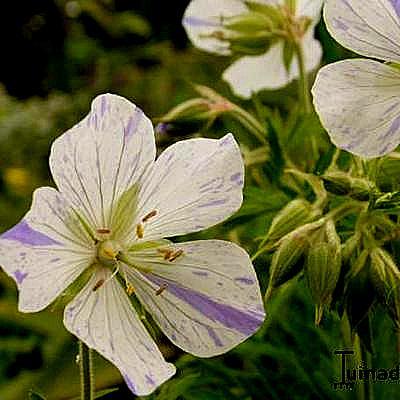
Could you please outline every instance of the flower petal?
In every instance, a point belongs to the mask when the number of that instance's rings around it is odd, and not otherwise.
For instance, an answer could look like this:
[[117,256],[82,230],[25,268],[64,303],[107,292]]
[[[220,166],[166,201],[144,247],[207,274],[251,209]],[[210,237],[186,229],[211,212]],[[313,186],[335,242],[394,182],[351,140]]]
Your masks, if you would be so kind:
[[384,0],[327,0],[324,9],[324,18],[328,29],[331,35],[342,45],[362,55],[389,61],[400,62],[400,8],[394,1]]
[[[278,89],[285,86],[298,77],[299,73],[298,63],[296,58],[293,59],[289,73],[284,64],[284,43],[280,41],[269,49],[265,54],[258,56],[248,56],[240,58],[225,70],[223,74],[223,79],[230,84],[233,91],[238,97],[249,98],[254,93],[265,89],[270,90]],[[306,35],[304,39],[303,46],[305,54],[306,67],[307,71],[312,71],[319,65],[322,55],[322,49],[320,43],[313,38],[313,32],[311,29]]]
[[141,185],[141,189],[138,195],[138,218],[142,218],[154,210],[157,214],[144,224],[144,240],[149,240],[179,235],[204,229],[224,220],[235,212],[241,206],[244,174],[243,162],[238,145],[232,135],[229,134],[219,140],[202,138],[185,140],[176,143],[165,150],[158,158],[151,173],[147,177]]
[[36,312],[45,308],[89,266],[93,257],[93,250],[89,248],[90,239],[80,224],[77,218],[68,207],[61,194],[51,188],[41,188],[35,191],[33,198],[32,208],[18,224],[0,236],[0,263],[6,272],[16,281],[20,293],[19,298],[19,310],[23,312]]
[[245,340],[257,330],[264,320],[265,315],[259,286],[255,272],[247,253],[236,244],[217,240],[207,240],[175,244],[172,248],[183,250],[183,254],[173,261],[163,259],[163,248],[143,250],[132,255],[134,263],[148,269],[152,272],[141,274],[131,268],[126,268],[128,279],[132,283],[136,295],[171,341],[184,350],[197,356],[208,357],[224,353]]
[[223,31],[223,27],[221,21],[223,17],[229,17],[237,15],[246,11],[247,9],[244,3],[240,0],[192,0],[186,10],[182,22],[189,38],[195,46],[206,51],[225,55],[230,54],[229,44],[218,39],[209,36],[214,32],[219,31]]
[[326,66],[320,70],[312,90],[314,97],[314,104],[323,124],[327,130],[333,143],[337,146],[352,153],[368,158],[380,156],[389,152],[396,148],[400,141],[400,71],[385,64],[370,60],[353,59],[339,62]]
[[[124,290],[116,279],[107,280],[111,275],[110,271],[103,269],[95,273],[85,287],[65,309],[64,318],[64,323],[67,329],[85,343],[89,347],[94,349],[111,362],[119,369],[127,384],[134,394],[141,396],[149,394],[175,373],[175,367],[171,364],[165,362],[161,353],[139,319]],[[104,284],[94,291],[94,287],[99,280],[105,280]]]
[[50,165],[54,179],[61,193],[67,198],[89,223],[93,229],[110,228],[112,224],[112,218],[119,199],[125,192],[132,188],[153,162],[155,157],[155,147],[154,134],[151,122],[139,108],[124,98],[115,95],[107,94],[97,97],[92,103],[91,111],[81,122],[58,138],[53,144],[50,159]]

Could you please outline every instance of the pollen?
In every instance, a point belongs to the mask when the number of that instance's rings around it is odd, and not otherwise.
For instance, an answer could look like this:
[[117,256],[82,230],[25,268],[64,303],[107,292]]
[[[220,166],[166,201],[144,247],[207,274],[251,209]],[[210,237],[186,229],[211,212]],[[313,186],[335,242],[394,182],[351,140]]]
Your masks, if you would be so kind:
[[129,296],[130,296],[134,293],[135,289],[134,288],[130,283],[126,283],[126,291],[128,295]]
[[176,250],[164,248],[160,248],[162,249],[157,249],[158,252],[163,255],[163,259],[167,261],[172,262],[174,261],[184,253],[185,252],[181,249]]
[[142,239],[144,235],[144,225],[142,223],[138,223],[140,224],[137,224],[136,229],[136,236],[140,239]]
[[150,212],[143,217],[142,220],[143,223],[147,222],[147,221],[157,215],[157,210],[154,210]]
[[160,295],[167,289],[168,285],[167,283],[163,283],[156,291],[155,293],[157,297],[158,296]]
[[104,283],[105,281],[104,279],[100,279],[94,286],[92,289],[93,292],[97,291]]

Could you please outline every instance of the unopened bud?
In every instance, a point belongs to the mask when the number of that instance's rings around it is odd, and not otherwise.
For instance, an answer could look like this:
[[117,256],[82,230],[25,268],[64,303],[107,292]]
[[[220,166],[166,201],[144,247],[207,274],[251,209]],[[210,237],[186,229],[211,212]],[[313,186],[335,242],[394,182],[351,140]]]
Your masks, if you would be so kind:
[[269,286],[266,295],[266,299],[269,299],[273,290],[286,282],[295,276],[300,270],[302,266],[299,261],[307,249],[310,243],[310,235],[320,228],[324,221],[320,220],[315,222],[304,225],[283,237],[279,242],[279,246],[272,259],[270,270],[270,275]]
[[400,273],[395,263],[390,255],[386,251],[381,248],[374,248],[370,254],[371,259],[370,278],[376,292],[378,298],[381,303],[388,311],[395,323],[400,324]]
[[365,201],[369,200],[371,192],[373,188],[373,184],[365,179],[351,177],[351,176],[343,172],[332,172],[325,174],[322,178],[326,190],[334,194],[341,195],[346,195],[354,199],[358,200]]
[[389,186],[397,182],[398,177],[400,174],[400,153],[392,152],[380,160],[377,178],[377,182],[379,182],[379,185],[384,187]]
[[210,108],[211,102],[205,99],[201,98],[193,98],[182,103],[172,109],[166,114],[160,120],[165,123],[172,122],[184,122],[198,120],[205,120],[209,119],[212,115]]
[[320,211],[314,209],[311,203],[304,199],[295,199],[288,203],[284,208],[279,211],[273,220],[267,234],[267,240],[272,242],[278,240],[287,234],[291,232],[300,226],[308,223],[312,220],[317,217]]

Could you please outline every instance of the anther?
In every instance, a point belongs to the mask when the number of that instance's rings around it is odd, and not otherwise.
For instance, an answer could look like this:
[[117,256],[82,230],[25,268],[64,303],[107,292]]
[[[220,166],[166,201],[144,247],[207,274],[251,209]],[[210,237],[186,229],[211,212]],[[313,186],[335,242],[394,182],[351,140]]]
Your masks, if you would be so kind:
[[94,286],[92,289],[93,292],[96,292],[105,282],[105,280],[104,279],[100,279]]
[[138,223],[140,224],[137,224],[136,229],[136,236],[140,239],[142,239],[144,235],[144,227],[142,223]]
[[107,234],[111,233],[111,230],[107,228],[99,228],[101,229],[97,229],[96,232],[100,234]]
[[130,296],[135,292],[133,291],[135,291],[133,286],[129,283],[126,283],[126,291],[129,297]]
[[158,296],[160,295],[167,289],[168,285],[167,283],[163,283],[156,291],[155,293],[157,297]]
[[171,262],[175,261],[178,257],[182,255],[184,251],[181,249],[178,250],[172,253],[168,260],[170,262]]
[[147,222],[147,221],[157,215],[157,210],[154,210],[150,212],[143,217],[142,220],[143,223]]

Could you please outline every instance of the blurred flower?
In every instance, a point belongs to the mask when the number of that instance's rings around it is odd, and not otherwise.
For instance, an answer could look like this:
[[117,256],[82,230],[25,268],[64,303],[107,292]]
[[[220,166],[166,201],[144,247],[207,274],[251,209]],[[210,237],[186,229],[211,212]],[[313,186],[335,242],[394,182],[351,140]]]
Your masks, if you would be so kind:
[[294,53],[293,47],[294,43],[300,42],[305,54],[305,61],[307,72],[315,69],[320,63],[322,52],[320,44],[314,37],[314,27],[319,20],[322,0],[297,0],[294,4],[293,0],[254,0],[250,1],[232,0],[192,0],[185,12],[183,24],[191,41],[198,47],[204,50],[224,55],[228,55],[237,53],[250,54],[240,58],[231,65],[223,74],[223,79],[227,81],[238,96],[246,98],[251,97],[252,93],[265,89],[277,89],[286,85],[299,76],[298,60],[293,57]]
[[400,5],[398,1],[390,0],[372,0],[368,1],[354,0],[327,0],[324,9],[324,16],[327,27],[332,36],[342,45],[362,55],[386,61],[386,64],[373,60],[357,59],[340,61],[326,66],[319,71],[313,90],[315,107],[334,144],[352,153],[368,158],[378,157],[395,149],[400,142],[400,71],[396,63],[400,63]]
[[47,187],[40,188],[34,193],[32,207],[21,222],[0,237],[0,262],[8,274],[15,279],[19,290],[19,311],[34,312],[44,309],[79,278],[87,277],[87,281],[64,310],[64,322],[67,329],[118,367],[131,390],[138,395],[147,395],[175,373],[175,367],[166,362],[136,313],[128,296],[134,293],[169,339],[182,349],[198,356],[208,357],[224,353],[254,333],[263,321],[265,315],[256,274],[246,252],[233,243],[216,240],[207,240],[175,244],[162,238],[202,230],[224,220],[240,207],[242,201],[243,162],[237,145],[231,133],[220,139],[193,139],[179,142],[166,149],[155,162],[154,132],[150,121],[140,109],[125,99],[115,95],[101,95],[94,100],[91,111],[85,119],[57,139],[53,144],[50,157],[50,167],[59,190]]

